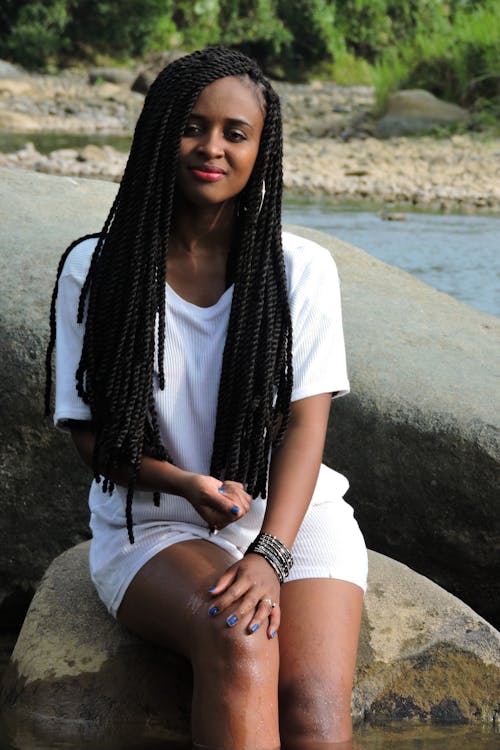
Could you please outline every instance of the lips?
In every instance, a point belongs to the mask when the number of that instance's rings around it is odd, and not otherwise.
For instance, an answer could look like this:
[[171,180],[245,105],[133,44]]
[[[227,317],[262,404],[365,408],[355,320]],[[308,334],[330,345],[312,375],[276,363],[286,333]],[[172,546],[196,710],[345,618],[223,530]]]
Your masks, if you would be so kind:
[[195,177],[200,180],[210,182],[214,182],[219,180],[224,177],[225,171],[221,168],[216,166],[208,165],[200,165],[202,166],[191,167],[190,170]]

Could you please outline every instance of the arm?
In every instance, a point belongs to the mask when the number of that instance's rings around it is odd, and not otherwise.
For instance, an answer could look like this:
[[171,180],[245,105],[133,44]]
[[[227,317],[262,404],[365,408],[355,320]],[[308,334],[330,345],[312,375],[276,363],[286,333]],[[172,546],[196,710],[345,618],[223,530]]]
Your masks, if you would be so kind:
[[[331,393],[323,393],[296,401],[291,406],[291,417],[281,445],[274,453],[271,461],[268,502],[261,531],[275,535],[288,547],[292,546],[313,494],[322,458],[331,399]],[[249,554],[223,574],[212,591],[215,600],[212,604],[220,613],[233,614],[235,599],[239,600],[237,606],[238,617],[256,610],[247,627],[250,632],[269,618],[268,635],[272,638],[279,625],[279,607],[274,608],[269,616],[269,610],[264,603],[267,598],[278,603],[280,586],[275,573],[267,561],[261,555]]]
[[[240,483],[227,481],[222,482],[214,477],[201,475],[183,470],[166,461],[162,461],[143,455],[136,489],[147,491],[156,491],[178,495],[185,498],[211,527],[220,529],[246,514],[250,506],[250,499]],[[87,466],[92,467],[92,459],[95,442],[95,437],[89,422],[76,421],[70,420],[69,425],[73,441],[80,456]],[[110,479],[116,484],[127,487],[131,477],[131,467],[123,463],[111,472]]]
[[325,393],[292,402],[290,420],[284,439],[273,455],[270,468],[269,497],[262,530],[277,537],[288,547],[292,546],[312,496],[322,459],[331,400],[331,393]]

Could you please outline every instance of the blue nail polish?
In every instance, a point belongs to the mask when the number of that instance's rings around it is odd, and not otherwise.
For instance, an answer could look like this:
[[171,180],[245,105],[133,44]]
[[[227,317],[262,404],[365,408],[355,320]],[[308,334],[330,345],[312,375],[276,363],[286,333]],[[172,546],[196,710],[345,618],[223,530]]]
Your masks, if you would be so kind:
[[238,506],[234,505],[231,508],[230,512],[235,516],[239,515],[240,509]]
[[225,492],[225,488],[222,486],[221,486],[218,488],[218,492],[223,493]]
[[251,628],[251,631],[252,633],[257,631],[259,627],[259,625],[258,623],[254,623]]
[[271,636],[271,638],[274,638],[276,635],[276,631],[272,631]]
[[217,607],[214,606],[209,609],[208,614],[211,616],[218,614],[219,610]]
[[216,588],[217,587],[216,585],[212,585],[208,590],[209,593],[213,592]]
[[229,627],[233,627],[236,623],[238,621],[238,617],[235,615],[233,615],[228,618],[227,617],[226,623]]

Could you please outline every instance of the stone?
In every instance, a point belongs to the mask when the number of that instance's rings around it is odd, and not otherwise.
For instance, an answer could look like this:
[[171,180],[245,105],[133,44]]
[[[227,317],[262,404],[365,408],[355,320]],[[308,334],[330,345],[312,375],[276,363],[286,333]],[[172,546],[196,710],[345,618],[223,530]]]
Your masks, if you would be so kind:
[[[77,740],[97,741],[104,736],[119,743],[123,750],[144,740],[188,742],[192,683],[190,667],[184,659],[133,636],[112,619],[98,599],[88,576],[88,542],[64,552],[51,564],[33,600],[2,682],[0,698],[4,722],[12,731],[11,741],[17,746],[31,746],[43,740],[57,744]],[[352,707],[355,721],[383,719],[414,719],[431,722],[480,721],[493,724],[500,691],[500,634],[461,602],[406,566],[370,551],[369,586],[365,601]]]
[[448,125],[467,121],[469,115],[467,111],[458,105],[441,100],[429,92],[421,89],[410,89],[396,92],[389,97],[385,114],[378,122],[375,132],[378,137],[391,137],[405,135],[419,134],[430,132],[438,126]]
[[89,70],[88,78],[90,84],[95,84],[104,81],[124,86],[130,87],[132,84],[136,76],[136,72],[124,68],[108,67],[96,67]]
[[498,483],[500,456],[500,415],[492,407],[498,400],[500,319],[472,309],[399,270],[386,265],[358,249],[303,226],[292,229],[328,247],[335,257],[341,277],[344,327],[352,394],[333,403],[325,454],[326,462],[346,475],[352,484],[346,499],[355,507],[356,515],[369,547],[402,561],[452,592],[498,628],[500,621],[500,575],[498,553],[500,530]]
[[21,68],[7,61],[0,59],[0,79],[6,78],[11,79],[22,77],[28,74]]
[[148,92],[149,88],[158,75],[167,65],[185,55],[186,52],[179,50],[171,50],[157,53],[151,57],[138,73],[131,87],[132,91],[140,93],[145,95]]
[[0,128],[7,131],[26,132],[36,132],[42,128],[35,118],[20,112],[4,109],[0,109]]
[[0,96],[4,95],[13,96],[24,96],[33,93],[33,87],[30,81],[17,78],[13,79],[3,78],[0,77]]
[[[402,561],[456,595],[496,626],[500,619],[500,579],[497,554],[500,523],[498,510],[499,424],[492,406],[497,402],[499,320],[460,303],[354,247],[322,233],[300,227],[294,230],[325,245],[336,257],[342,282],[345,327],[352,395],[334,402],[325,454],[326,462],[346,474],[352,485],[346,499],[353,505],[369,547]],[[0,605],[17,597],[26,602],[52,559],[64,549],[88,537],[86,501],[90,476],[77,458],[67,436],[56,431],[42,416],[45,349],[48,337],[48,308],[58,260],[65,247],[77,237],[100,229],[116,192],[116,185],[103,181],[56,177],[0,167],[0,379],[4,385],[0,393],[0,468],[3,518],[0,527]]]

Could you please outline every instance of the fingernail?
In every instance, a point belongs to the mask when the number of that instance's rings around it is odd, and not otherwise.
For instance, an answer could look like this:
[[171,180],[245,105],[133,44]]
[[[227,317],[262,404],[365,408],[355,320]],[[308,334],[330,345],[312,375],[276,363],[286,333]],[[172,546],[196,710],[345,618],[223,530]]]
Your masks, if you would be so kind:
[[222,486],[221,486],[218,488],[218,492],[223,493],[225,492],[225,488]]
[[276,631],[272,631],[271,636],[271,638],[274,638],[276,635]]
[[229,627],[233,627],[236,623],[238,621],[238,617],[235,615],[233,615],[228,618],[227,617],[226,623]]
[[235,515],[235,516],[239,515],[240,509],[238,506],[234,505],[233,505],[230,510],[231,514]]
[[209,616],[213,616],[217,614],[219,611],[219,609],[215,606],[214,606],[210,608],[208,612]]
[[259,626],[259,624],[258,623],[254,623],[251,628],[251,632],[256,632],[258,630]]
[[208,590],[209,593],[213,592],[217,587],[216,585],[212,585]]

